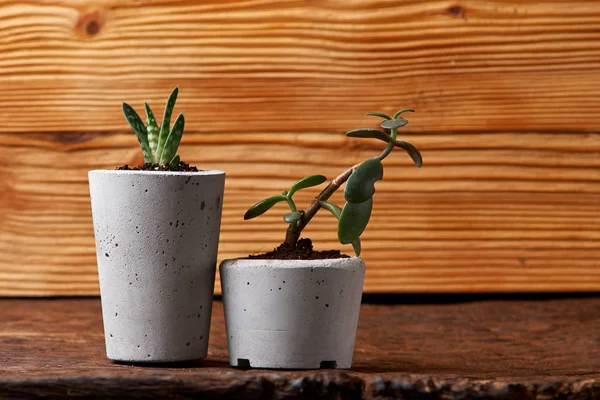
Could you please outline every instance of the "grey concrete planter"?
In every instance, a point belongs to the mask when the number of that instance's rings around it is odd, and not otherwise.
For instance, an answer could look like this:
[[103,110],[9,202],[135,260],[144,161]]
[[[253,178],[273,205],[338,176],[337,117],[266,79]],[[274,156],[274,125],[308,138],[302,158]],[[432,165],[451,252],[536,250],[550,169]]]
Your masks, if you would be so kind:
[[289,369],[350,368],[360,308],[365,269],[362,259],[354,257],[328,260],[272,260],[238,259],[223,261],[220,266],[230,363],[233,366],[245,367]]
[[213,295],[225,175],[223,171],[179,172],[165,172],[98,170],[89,172],[89,179],[107,355],[112,360],[135,362],[169,362],[202,359],[206,357]]

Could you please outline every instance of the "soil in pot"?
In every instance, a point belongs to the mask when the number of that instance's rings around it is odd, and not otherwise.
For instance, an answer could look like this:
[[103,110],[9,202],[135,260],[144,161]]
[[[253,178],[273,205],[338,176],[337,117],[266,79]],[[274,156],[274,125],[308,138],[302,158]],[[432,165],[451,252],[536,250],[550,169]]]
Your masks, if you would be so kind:
[[161,165],[157,163],[153,164],[149,163],[145,163],[141,165],[135,167],[131,167],[127,164],[116,168],[116,170],[128,170],[151,171],[162,171],[185,172],[199,172],[198,168],[194,166],[191,166],[187,163],[180,161],[176,169],[170,169],[168,165],[165,164]]
[[248,256],[247,259],[266,259],[289,260],[311,260],[328,259],[349,258],[350,256],[342,253],[338,250],[332,250],[320,251],[314,250],[311,239],[307,238],[304,238],[299,240],[295,246],[289,244],[284,242],[272,251],[262,254]]

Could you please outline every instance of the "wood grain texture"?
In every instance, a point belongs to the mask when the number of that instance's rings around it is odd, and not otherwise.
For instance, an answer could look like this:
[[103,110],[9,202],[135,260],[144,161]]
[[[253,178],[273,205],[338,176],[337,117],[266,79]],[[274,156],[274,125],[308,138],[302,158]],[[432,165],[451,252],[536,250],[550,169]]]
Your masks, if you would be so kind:
[[[533,3],[516,1],[404,1],[362,0],[349,3],[333,1],[119,1],[33,0],[27,3],[0,2],[0,295],[94,294],[98,292],[86,174],[87,170],[141,162],[141,153],[119,110],[123,100],[140,109],[144,100],[159,108],[172,87],[179,84],[181,92],[176,111],[186,112],[186,133],[182,141],[181,158],[202,168],[218,168],[228,172],[219,259],[268,250],[282,241],[285,227],[276,211],[250,223],[241,221],[244,210],[255,201],[285,188],[305,174],[322,173],[331,177],[353,164],[380,151],[379,144],[343,137],[345,130],[377,124],[363,113],[375,110],[389,112],[409,105],[417,110],[401,135],[422,150],[426,166],[418,170],[400,152],[386,160],[385,180],[378,183],[373,220],[364,237],[364,256],[368,265],[366,292],[549,291],[600,290],[600,100],[600,3],[579,1]],[[332,217],[320,216],[306,230],[320,248],[337,247]],[[314,193],[299,194],[299,202],[306,205]]]
[[546,300],[481,301],[452,304],[433,304],[363,305],[357,334],[353,365],[349,371],[332,370],[302,371],[241,370],[229,368],[222,302],[214,302],[208,356],[203,362],[136,366],[110,362],[105,355],[99,299],[25,300],[0,299],[0,397],[15,399],[38,398],[67,398],[104,399],[124,398],[229,399],[354,399],[377,400],[402,398],[469,399],[582,399],[600,397],[600,354],[597,343],[600,332],[596,317],[600,311],[600,299],[590,297]]

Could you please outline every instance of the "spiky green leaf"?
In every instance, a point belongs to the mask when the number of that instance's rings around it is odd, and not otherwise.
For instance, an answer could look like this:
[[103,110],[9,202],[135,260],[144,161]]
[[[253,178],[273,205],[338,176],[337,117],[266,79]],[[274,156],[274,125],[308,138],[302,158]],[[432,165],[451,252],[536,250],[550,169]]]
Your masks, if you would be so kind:
[[181,156],[177,155],[173,157],[173,158],[168,164],[170,170],[177,170],[179,166],[180,162],[180,157]]
[[148,137],[146,128],[143,123],[141,119],[135,110],[125,102],[122,106],[124,115],[128,122],[131,128],[135,134],[142,149],[144,157],[144,161],[147,163],[153,163],[154,159],[148,143]]
[[301,218],[302,217],[302,213],[297,211],[295,212],[291,212],[284,215],[283,220],[287,223],[294,223],[298,222]]
[[290,189],[288,193],[288,197],[290,197],[298,190],[310,187],[320,185],[328,179],[323,175],[311,175],[300,180],[293,184]]
[[279,202],[287,200],[285,196],[275,196],[262,200],[251,207],[247,211],[244,216],[244,220],[252,219],[264,213],[272,207]]
[[160,165],[168,162],[174,157],[177,152],[183,134],[185,123],[185,119],[183,114],[179,114],[174,123],[171,131],[164,145],[164,148],[160,160]]
[[383,166],[381,162],[378,158],[372,158],[365,161],[354,169],[347,182],[345,187],[344,196],[346,200],[351,203],[362,203],[373,196],[375,189],[374,185],[377,180],[381,180],[383,177]]
[[395,141],[394,144],[397,147],[399,147],[405,150],[409,155],[414,162],[417,167],[421,167],[422,165],[422,157],[420,153],[416,147],[411,144],[407,142],[401,141]]
[[158,145],[158,135],[159,131],[155,117],[148,103],[144,103],[146,114],[146,126],[150,150],[151,150],[155,159],[159,158],[156,153],[156,149]]
[[391,117],[383,113],[375,112],[367,112],[366,115],[369,116],[375,116],[380,117],[387,120],[392,119]]
[[158,143],[156,151],[157,156],[159,156],[163,153],[163,149],[168,136],[170,132],[170,121],[173,109],[174,108],[178,93],[178,87],[175,87],[169,97],[166,104],[162,121],[159,133]]
[[397,118],[395,119],[385,120],[381,122],[381,127],[385,129],[397,129],[402,127],[408,124],[408,120],[401,118]]
[[321,207],[329,211],[339,220],[342,210],[343,209],[335,204],[324,201],[320,202]]
[[344,207],[340,216],[338,227],[338,239],[343,244],[351,243],[359,238],[368,224],[370,218],[373,201],[371,197],[368,200],[362,203],[353,203],[347,202]]
[[360,238],[358,238],[352,242],[351,243],[357,257],[360,256],[361,250],[361,243]]
[[348,132],[347,131],[346,136],[350,137],[367,138],[375,138],[383,141],[387,143],[391,142],[391,136],[387,133],[383,131],[377,129],[365,128],[360,129],[356,129]]

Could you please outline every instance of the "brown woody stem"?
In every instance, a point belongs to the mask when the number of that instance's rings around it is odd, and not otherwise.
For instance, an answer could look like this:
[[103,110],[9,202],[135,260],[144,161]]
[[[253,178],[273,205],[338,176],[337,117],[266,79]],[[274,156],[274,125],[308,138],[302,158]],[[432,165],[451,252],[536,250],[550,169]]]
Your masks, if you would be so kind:
[[359,164],[358,164],[348,169],[331,181],[320,194],[315,197],[308,207],[300,220],[295,227],[289,226],[286,233],[285,243],[295,246],[299,238],[302,231],[310,221],[314,217],[321,207],[321,201],[327,201],[330,197],[342,184],[346,182],[354,170]]

